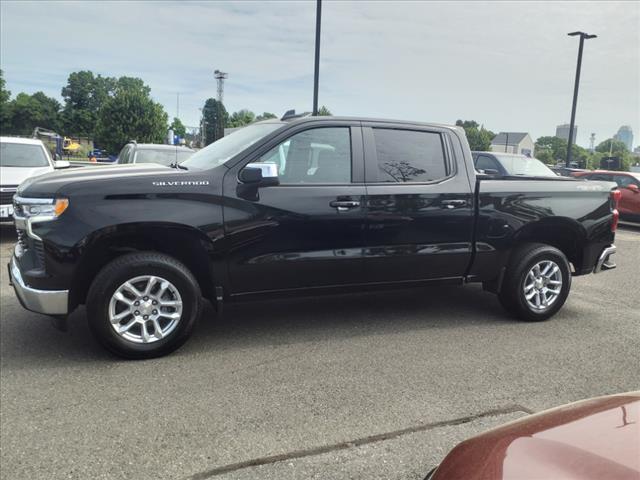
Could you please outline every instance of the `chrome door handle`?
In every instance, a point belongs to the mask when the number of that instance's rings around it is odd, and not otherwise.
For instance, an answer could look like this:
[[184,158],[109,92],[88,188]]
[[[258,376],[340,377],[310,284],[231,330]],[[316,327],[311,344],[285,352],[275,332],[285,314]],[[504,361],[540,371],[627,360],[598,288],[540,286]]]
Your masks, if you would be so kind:
[[340,212],[344,211],[348,211],[350,209],[355,208],[360,206],[360,202],[358,201],[349,201],[346,200],[342,201],[332,201],[330,202],[330,206],[336,208]]
[[463,207],[467,205],[467,201],[465,200],[459,199],[456,199],[452,200],[444,200],[440,203],[444,208],[451,209]]

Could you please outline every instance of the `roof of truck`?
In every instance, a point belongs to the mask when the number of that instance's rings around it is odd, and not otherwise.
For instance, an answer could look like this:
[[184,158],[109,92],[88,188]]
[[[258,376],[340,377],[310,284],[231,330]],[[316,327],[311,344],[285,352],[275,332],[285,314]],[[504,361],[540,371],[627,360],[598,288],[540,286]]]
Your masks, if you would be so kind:
[[42,141],[38,139],[20,137],[0,136],[0,143],[11,143],[20,144],[39,145],[43,145]]
[[283,120],[279,119],[270,119],[253,123],[256,124],[286,124],[325,121],[327,122],[336,121],[358,121],[363,122],[388,123],[427,126],[455,129],[461,129],[463,128],[454,125],[420,121],[406,120],[388,119],[364,117],[338,116],[314,116],[310,115],[300,117],[298,116]]

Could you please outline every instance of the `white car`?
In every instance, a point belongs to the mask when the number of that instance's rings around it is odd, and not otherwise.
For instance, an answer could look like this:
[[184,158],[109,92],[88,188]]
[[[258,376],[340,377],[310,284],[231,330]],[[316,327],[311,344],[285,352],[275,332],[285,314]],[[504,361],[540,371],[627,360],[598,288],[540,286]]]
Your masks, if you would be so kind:
[[53,171],[56,168],[65,168],[69,166],[69,161],[54,161],[50,153],[41,140],[15,137],[0,137],[0,221],[6,221],[11,219],[13,215],[13,197],[19,184],[29,178]]

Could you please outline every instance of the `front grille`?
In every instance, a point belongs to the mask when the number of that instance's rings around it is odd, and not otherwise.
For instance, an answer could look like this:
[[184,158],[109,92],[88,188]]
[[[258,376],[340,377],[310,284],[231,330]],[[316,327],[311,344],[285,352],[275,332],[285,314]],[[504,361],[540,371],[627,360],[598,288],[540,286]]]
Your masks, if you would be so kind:
[[0,204],[5,205],[13,203],[13,197],[17,190],[17,186],[10,185],[0,187]]
[[17,238],[18,242],[17,243],[19,244],[22,251],[25,252],[28,250],[28,243],[26,231],[19,229],[17,229]]
[[40,268],[44,269],[45,265],[44,247],[42,242],[37,240],[32,240],[34,249],[36,256],[37,262]]

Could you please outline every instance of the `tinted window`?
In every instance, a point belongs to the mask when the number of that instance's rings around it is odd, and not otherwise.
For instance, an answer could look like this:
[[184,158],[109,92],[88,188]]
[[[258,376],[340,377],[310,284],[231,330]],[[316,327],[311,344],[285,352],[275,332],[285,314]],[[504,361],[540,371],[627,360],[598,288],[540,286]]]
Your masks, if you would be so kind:
[[7,167],[41,167],[50,166],[48,158],[42,146],[29,144],[7,143],[0,143],[0,166]]
[[483,155],[477,157],[475,168],[478,170],[484,170],[491,169],[496,170],[500,172],[499,166],[493,158]]
[[588,177],[589,180],[608,181],[613,181],[612,175],[602,174],[593,174]]
[[447,176],[444,151],[441,135],[437,133],[373,128],[378,166],[378,182],[427,182],[441,179]]
[[639,183],[632,178],[632,177],[624,175],[616,175],[613,180],[617,183],[619,187],[624,188],[628,187],[631,184],[637,184]]
[[180,163],[188,159],[194,152],[181,149],[170,149],[160,149],[156,150],[150,149],[138,149],[135,156],[135,163],[154,163],[162,165],[169,165],[176,162]]
[[278,167],[278,173],[281,184],[318,183],[351,183],[351,150],[350,129],[346,127],[331,127],[329,128],[319,128],[307,130],[294,135],[269,151],[260,158],[260,162],[275,163]]

